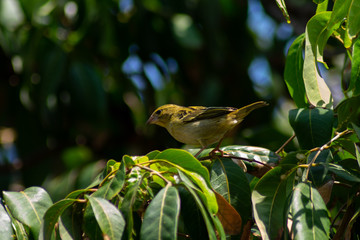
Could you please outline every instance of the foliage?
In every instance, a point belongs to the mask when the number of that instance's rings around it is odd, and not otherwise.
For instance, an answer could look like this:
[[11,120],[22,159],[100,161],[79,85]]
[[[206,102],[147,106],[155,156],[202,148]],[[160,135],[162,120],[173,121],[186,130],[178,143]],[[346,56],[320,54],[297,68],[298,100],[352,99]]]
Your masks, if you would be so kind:
[[[179,239],[225,239],[230,235],[235,238],[252,239],[260,237],[264,239],[359,239],[358,233],[360,206],[360,117],[359,38],[360,26],[359,3],[353,0],[338,0],[332,5],[325,1],[317,1],[317,13],[308,21],[305,32],[295,39],[288,52],[284,74],[284,78],[290,94],[298,108],[289,111],[289,122],[295,135],[275,152],[259,147],[234,145],[221,148],[222,152],[214,154],[208,149],[202,152],[198,159],[192,157],[197,150],[168,149],[163,151],[153,151],[143,156],[123,156],[121,161],[109,160],[103,170],[90,185],[72,192],[62,199],[53,203],[48,193],[41,187],[31,187],[20,192],[4,191],[0,213],[0,239],[59,239],[121,239]],[[335,105],[332,92],[329,87],[326,72],[330,68],[326,62],[326,50],[330,40],[336,42],[338,48],[346,52],[341,82],[344,97],[339,104]],[[299,150],[286,151],[285,147],[295,136],[299,144]],[[277,1],[284,15],[289,18],[284,2]],[[83,75],[74,69],[74,74]]]

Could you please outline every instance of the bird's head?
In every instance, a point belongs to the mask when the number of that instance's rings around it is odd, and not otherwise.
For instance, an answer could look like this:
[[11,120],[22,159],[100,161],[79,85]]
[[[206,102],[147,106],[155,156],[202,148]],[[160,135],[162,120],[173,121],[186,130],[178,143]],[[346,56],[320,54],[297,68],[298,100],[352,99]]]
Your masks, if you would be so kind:
[[170,121],[174,113],[175,113],[182,107],[177,105],[171,104],[167,104],[160,107],[155,110],[147,121],[147,124],[155,124],[166,128],[166,127]]

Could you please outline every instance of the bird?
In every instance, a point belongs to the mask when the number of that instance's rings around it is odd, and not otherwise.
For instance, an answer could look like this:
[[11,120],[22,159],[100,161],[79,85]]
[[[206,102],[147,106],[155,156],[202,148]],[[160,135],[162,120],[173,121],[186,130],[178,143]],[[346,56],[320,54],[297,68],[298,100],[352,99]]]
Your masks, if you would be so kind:
[[226,134],[243,121],[243,120],[248,114],[254,110],[269,105],[264,101],[259,101],[238,109],[233,107],[215,107],[193,106],[186,107],[173,104],[168,104],[158,107],[151,115],[147,121],[147,124],[154,124],[166,128],[170,135],[178,141],[188,145],[201,146],[200,151],[193,156],[197,157],[206,147],[215,143],[219,143],[212,152],[215,151],[220,151],[219,148],[222,141]]

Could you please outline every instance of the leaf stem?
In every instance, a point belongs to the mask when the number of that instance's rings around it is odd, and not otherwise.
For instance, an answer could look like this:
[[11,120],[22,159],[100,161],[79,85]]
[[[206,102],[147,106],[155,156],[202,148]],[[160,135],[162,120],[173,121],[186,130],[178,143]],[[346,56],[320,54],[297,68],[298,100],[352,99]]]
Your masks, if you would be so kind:
[[296,135],[294,132],[293,134],[279,149],[274,153],[278,154],[283,150],[285,146],[291,142],[295,137]]
[[310,163],[307,164],[308,166],[306,173],[306,175],[305,179],[308,180],[308,176],[309,176],[310,169],[313,165],[316,160],[322,151],[328,148],[329,148],[330,144],[339,138],[353,131],[349,130],[344,130],[343,132],[337,133],[336,132],[336,136],[335,136],[329,141],[318,149],[317,152],[313,158]]
[[138,167],[139,167],[152,173],[153,174],[157,175],[159,177],[164,180],[167,184],[171,184],[171,181],[170,181],[160,174],[159,172],[148,167],[137,164],[134,165]]

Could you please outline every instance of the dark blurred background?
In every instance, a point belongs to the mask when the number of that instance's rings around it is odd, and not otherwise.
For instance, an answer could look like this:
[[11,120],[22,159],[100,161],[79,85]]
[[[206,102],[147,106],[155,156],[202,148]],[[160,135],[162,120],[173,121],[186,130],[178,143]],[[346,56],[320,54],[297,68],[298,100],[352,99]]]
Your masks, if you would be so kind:
[[[268,101],[271,106],[253,112],[223,145],[232,144],[250,145],[268,148],[275,151],[291,136],[292,132],[287,120],[287,111],[294,106],[289,99],[283,76],[286,51],[296,36],[304,32],[306,23],[315,12],[316,5],[309,0],[290,0],[286,2],[292,23],[288,24],[273,0],[105,0],[69,1],[65,0],[0,0],[0,190],[16,190],[35,185],[43,185],[56,200],[73,189],[85,187],[102,168],[108,159],[121,160],[123,155],[143,155],[155,149],[161,150],[182,145],[171,138],[164,128],[144,124],[155,107],[168,103],[187,105],[222,106],[240,107],[258,100]],[[295,147],[291,144],[286,148],[291,149]]]

